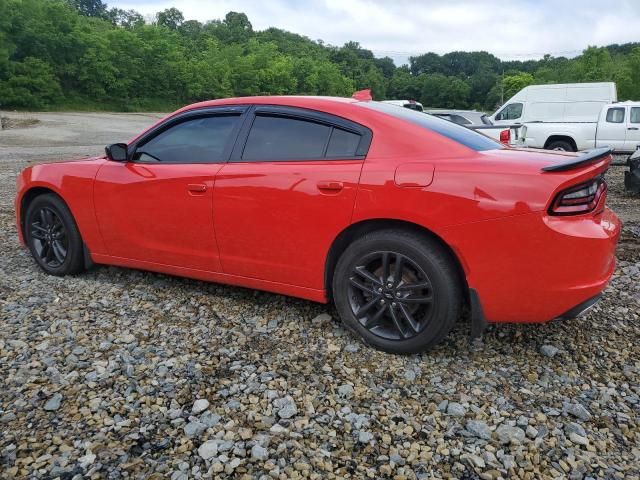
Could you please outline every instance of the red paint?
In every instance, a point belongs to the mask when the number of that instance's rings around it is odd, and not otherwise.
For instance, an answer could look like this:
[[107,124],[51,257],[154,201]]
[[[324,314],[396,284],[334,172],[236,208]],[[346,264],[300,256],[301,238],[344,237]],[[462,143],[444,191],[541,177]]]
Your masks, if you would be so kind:
[[477,152],[440,135],[359,105],[357,100],[314,97],[257,97],[211,101],[189,106],[179,111],[208,106],[240,104],[273,104],[314,109],[352,120],[369,128],[374,136],[366,159],[182,165],[118,163],[103,158],[36,166],[25,169],[19,176],[16,208],[19,224],[22,198],[32,187],[47,188],[61,196],[69,206],[94,261],[267,290],[325,302],[325,264],[330,247],[340,233],[356,222],[391,218],[426,228],[452,248],[464,270],[468,285],[477,290],[488,321],[546,322],[603,290],[613,271],[615,247],[620,233],[620,222],[611,211],[598,207],[594,213],[560,217],[546,213],[559,192],[587,181],[606,170],[611,158],[567,172],[542,173],[540,169],[572,155],[513,149]]

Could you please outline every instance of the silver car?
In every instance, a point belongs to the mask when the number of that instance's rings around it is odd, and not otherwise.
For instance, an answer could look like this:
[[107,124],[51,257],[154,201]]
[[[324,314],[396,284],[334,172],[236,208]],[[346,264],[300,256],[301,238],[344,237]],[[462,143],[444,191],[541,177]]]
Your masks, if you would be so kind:
[[430,114],[458,124],[466,126],[473,125],[493,125],[488,115],[482,112],[471,110],[456,110],[435,109],[431,110],[425,110],[425,112]]

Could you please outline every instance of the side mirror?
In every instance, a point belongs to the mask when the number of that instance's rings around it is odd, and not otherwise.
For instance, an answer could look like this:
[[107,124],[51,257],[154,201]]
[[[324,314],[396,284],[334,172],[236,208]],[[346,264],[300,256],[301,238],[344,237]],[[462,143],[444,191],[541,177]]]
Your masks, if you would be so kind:
[[128,159],[128,151],[127,144],[123,143],[116,143],[105,147],[105,151],[108,158],[113,161],[122,162],[126,162]]

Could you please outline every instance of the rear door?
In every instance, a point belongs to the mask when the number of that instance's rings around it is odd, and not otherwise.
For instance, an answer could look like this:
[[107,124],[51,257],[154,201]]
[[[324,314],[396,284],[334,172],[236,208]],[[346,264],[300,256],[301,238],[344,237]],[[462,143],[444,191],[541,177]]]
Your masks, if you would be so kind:
[[287,107],[259,106],[247,120],[230,160],[218,173],[214,192],[214,219],[222,267],[224,273],[322,290],[326,255],[334,238],[350,224],[361,170],[371,139],[371,132],[360,125],[332,116],[308,110]]
[[598,147],[608,146],[616,150],[624,150],[627,130],[626,120],[627,116],[626,108],[623,106],[615,106],[607,109],[602,120],[598,124],[596,136],[596,143]]
[[629,108],[629,112],[625,142],[625,151],[635,151],[640,145],[640,106],[633,106]]

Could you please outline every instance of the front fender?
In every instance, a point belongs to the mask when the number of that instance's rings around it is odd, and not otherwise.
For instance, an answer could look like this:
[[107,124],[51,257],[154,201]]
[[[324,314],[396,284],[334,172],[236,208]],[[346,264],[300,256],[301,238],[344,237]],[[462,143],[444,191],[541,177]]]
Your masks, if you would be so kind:
[[77,225],[83,240],[91,253],[105,253],[104,243],[98,227],[94,210],[93,190],[95,177],[104,159],[90,159],[81,161],[36,165],[25,169],[17,176],[17,192],[15,200],[16,222],[19,238],[22,244],[26,243],[23,234],[23,220],[25,203],[38,193],[53,192],[63,200],[71,212]]

